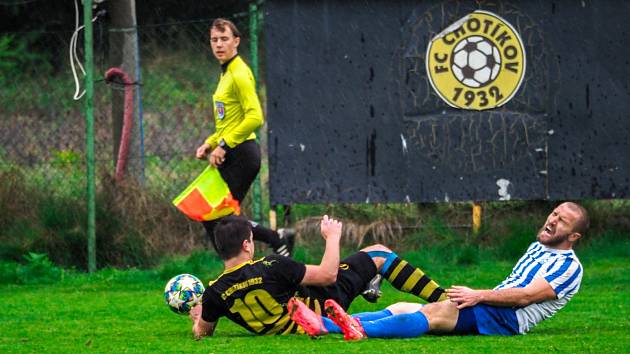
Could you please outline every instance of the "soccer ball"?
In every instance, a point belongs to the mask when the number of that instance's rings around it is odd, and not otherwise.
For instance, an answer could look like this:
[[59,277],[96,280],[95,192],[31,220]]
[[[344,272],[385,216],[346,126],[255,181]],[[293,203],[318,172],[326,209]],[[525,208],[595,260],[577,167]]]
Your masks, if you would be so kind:
[[201,281],[195,276],[188,274],[181,274],[170,279],[165,288],[164,293],[164,298],[166,303],[173,312],[180,314],[184,314],[189,312],[191,308],[200,303],[204,291],[204,287]]
[[492,82],[497,76],[500,70],[501,58],[498,48],[493,43],[481,36],[471,36],[464,39],[457,44],[453,52],[451,67],[456,78],[463,84],[469,87],[478,88],[486,85]]

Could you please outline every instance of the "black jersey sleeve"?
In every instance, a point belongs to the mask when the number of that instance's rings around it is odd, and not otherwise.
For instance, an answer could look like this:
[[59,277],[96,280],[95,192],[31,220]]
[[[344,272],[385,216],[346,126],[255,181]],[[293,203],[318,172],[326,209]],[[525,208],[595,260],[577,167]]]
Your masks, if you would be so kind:
[[303,279],[306,271],[306,267],[304,264],[287,257],[276,255],[271,255],[264,258],[270,263],[269,271],[275,278],[284,283],[287,283],[293,285],[299,285]]
[[218,321],[218,319],[224,315],[221,310],[220,306],[217,305],[212,297],[212,294],[206,290],[203,295],[202,300],[202,312],[201,317],[204,321],[209,322],[214,322]]

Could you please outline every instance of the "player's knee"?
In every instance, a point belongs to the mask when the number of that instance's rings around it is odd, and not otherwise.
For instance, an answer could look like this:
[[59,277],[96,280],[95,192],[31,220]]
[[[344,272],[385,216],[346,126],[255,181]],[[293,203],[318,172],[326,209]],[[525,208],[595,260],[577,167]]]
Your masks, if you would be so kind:
[[374,244],[361,249],[361,251],[366,252],[378,251],[382,252],[386,252],[390,253],[393,251],[392,250],[385,246],[381,244]]
[[410,313],[414,313],[421,310],[420,309],[424,306],[422,304],[416,303],[401,302],[390,305],[386,308],[394,315],[401,314]]
[[424,305],[420,310],[425,316],[429,322],[431,331],[436,332],[448,332],[452,331],[456,324],[459,312],[455,303],[451,301],[442,301]]
[[397,257],[396,253],[387,247],[381,244],[376,244],[366,247],[361,250],[369,255],[374,263],[378,272],[384,275],[387,271],[389,267],[392,263]]

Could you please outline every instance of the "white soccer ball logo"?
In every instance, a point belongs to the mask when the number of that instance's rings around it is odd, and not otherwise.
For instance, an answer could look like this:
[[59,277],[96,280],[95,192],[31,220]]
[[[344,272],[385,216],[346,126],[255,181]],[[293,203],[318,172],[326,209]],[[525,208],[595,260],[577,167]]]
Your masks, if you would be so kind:
[[501,58],[498,48],[490,41],[480,36],[470,36],[460,41],[456,46],[453,51],[451,66],[453,72],[456,78],[463,84],[469,87],[478,88],[487,85],[496,79],[500,70]]

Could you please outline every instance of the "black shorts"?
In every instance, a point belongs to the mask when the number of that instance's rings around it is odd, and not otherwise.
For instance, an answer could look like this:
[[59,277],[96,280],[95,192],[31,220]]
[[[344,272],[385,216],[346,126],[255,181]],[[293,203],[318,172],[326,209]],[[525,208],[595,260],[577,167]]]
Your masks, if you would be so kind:
[[336,283],[326,287],[320,287],[310,286],[306,287],[308,294],[304,294],[319,301],[322,307],[326,299],[333,299],[341,305],[344,309],[348,309],[352,301],[364,291],[369,283],[377,274],[377,269],[371,257],[366,253],[360,251],[341,260]]
[[249,189],[259,172],[261,164],[261,155],[259,146],[255,140],[248,140],[226,151],[225,160],[218,168],[221,175],[227,184],[233,197],[242,203]]

